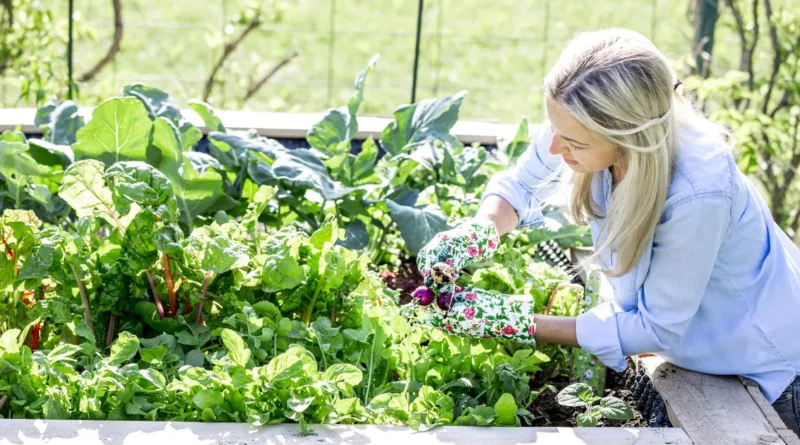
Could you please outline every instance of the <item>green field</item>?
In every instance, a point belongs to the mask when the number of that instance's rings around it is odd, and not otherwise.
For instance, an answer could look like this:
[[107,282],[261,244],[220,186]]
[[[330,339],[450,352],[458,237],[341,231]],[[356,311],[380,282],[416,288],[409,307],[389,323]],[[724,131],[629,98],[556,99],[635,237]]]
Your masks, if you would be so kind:
[[[691,0],[622,0],[608,3],[595,0],[554,1],[550,0],[426,0],[425,5],[417,98],[448,95],[463,89],[470,91],[461,112],[462,117],[515,123],[523,114],[535,119],[541,117],[540,81],[567,41],[577,31],[612,26],[628,27],[648,35],[676,62],[681,71],[691,46],[692,27],[686,15]],[[317,111],[342,104],[351,93],[353,78],[375,52],[382,54],[376,70],[368,80],[363,114],[389,115],[396,106],[410,101],[417,7],[415,0],[291,0],[282,2],[282,18],[251,35],[231,59],[223,75],[226,84],[215,91],[210,101],[220,108],[284,111]],[[220,51],[208,44],[244,6],[247,0],[209,0],[201,2],[185,0],[123,0],[123,18],[126,25],[121,51],[113,65],[106,68],[96,80],[81,86],[82,104],[91,104],[117,93],[125,83],[141,82],[167,90],[182,106],[186,99],[200,97],[208,74]],[[94,32],[95,38],[80,37],[75,46],[75,71],[79,74],[90,68],[105,52],[113,36],[111,1],[75,0],[81,26]],[[239,102],[246,88],[238,82],[250,73],[263,73],[292,49],[301,54],[245,105]],[[739,53],[736,37],[726,24],[731,19],[726,12],[718,29],[714,64],[717,71],[735,66]],[[28,106],[17,101],[16,81],[6,78],[0,88],[0,106]],[[62,18],[67,16],[66,0],[48,0]],[[795,4],[798,0],[785,0],[780,4]]]

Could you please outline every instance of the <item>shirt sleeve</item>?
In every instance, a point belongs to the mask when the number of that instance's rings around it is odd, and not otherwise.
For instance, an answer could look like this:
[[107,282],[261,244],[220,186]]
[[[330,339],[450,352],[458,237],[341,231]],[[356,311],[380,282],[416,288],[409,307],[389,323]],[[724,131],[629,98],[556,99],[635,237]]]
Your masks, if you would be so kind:
[[731,204],[728,196],[697,196],[686,202],[674,204],[665,214],[666,218],[659,225],[655,231],[648,273],[638,294],[636,307],[626,311],[614,302],[603,303],[580,315],[576,322],[576,332],[579,345],[585,350],[593,354],[610,368],[621,371],[626,367],[624,357],[644,353],[654,353],[668,350],[679,343],[697,311],[711,276],[721,244],[728,231],[731,219]]
[[481,200],[491,196],[499,196],[507,201],[516,212],[519,218],[519,225],[526,227],[540,226],[543,222],[542,207],[544,203],[553,193],[558,182],[561,162],[560,157],[549,153],[549,149],[552,138],[549,122],[543,122],[538,127],[527,150],[522,154],[513,167],[494,175],[489,182]]

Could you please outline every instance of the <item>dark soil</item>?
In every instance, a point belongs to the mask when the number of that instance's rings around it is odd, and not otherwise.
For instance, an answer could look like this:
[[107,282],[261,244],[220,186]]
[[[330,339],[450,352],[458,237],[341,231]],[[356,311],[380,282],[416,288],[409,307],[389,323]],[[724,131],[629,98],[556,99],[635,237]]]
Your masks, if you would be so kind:
[[[559,405],[556,400],[556,393],[545,390],[528,409],[534,414],[535,418],[531,425],[535,427],[577,427],[576,418],[577,414],[582,412],[582,408],[572,408]],[[649,427],[649,419],[644,419],[641,412],[637,410],[637,404],[632,391],[619,386],[625,382],[624,375],[608,370],[605,390],[603,396],[613,396],[621,399],[631,406],[634,412],[635,418],[627,421],[602,419],[597,426],[638,428]],[[559,377],[548,382],[560,390],[570,384],[566,377]]]
[[[650,419],[652,412],[652,401],[648,407],[646,401],[649,394],[640,394],[639,398],[635,397],[634,388],[635,390],[637,372],[632,368],[633,362],[629,359],[627,368],[622,374],[609,369],[606,375],[606,387],[603,393],[603,397],[612,396],[621,399],[630,406],[635,417],[630,420],[613,420],[601,419],[597,426],[632,428],[645,428],[650,427]],[[578,413],[582,412],[583,408],[572,408],[559,405],[556,399],[556,393],[549,391],[544,391],[528,409],[535,417],[531,426],[546,426],[577,427],[575,419]],[[560,391],[570,383],[566,377],[557,377],[549,382]],[[653,396],[658,395],[652,391]],[[660,426],[672,426],[668,424]]]
[[400,291],[400,304],[406,304],[412,300],[412,294],[417,287],[422,286],[424,281],[422,276],[418,269],[414,259],[405,259],[396,272],[387,269],[382,272],[380,276],[386,285],[393,289]]

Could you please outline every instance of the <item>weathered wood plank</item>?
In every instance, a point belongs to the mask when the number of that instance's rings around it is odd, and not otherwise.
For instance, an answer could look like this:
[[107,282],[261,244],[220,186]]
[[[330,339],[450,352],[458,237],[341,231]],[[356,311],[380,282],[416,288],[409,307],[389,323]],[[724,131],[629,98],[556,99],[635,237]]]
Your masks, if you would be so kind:
[[[229,110],[216,110],[217,115],[228,130],[244,130],[255,129],[263,136],[275,138],[305,138],[308,130],[323,117],[324,113],[299,113]],[[462,119],[457,122],[451,131],[462,143],[469,144],[476,142],[483,144],[496,144],[498,137],[512,138],[516,131],[516,126],[503,123]],[[9,108],[0,110],[0,132],[13,129],[20,124],[24,132],[37,134],[41,132],[33,126],[36,108]],[[393,119],[377,116],[359,116],[359,130],[355,138],[362,140],[370,137],[379,138],[382,132]],[[182,110],[182,114],[194,125],[204,133],[208,133],[203,122],[192,110]],[[79,113],[87,122],[91,117],[92,108],[79,108]]]
[[686,370],[667,363],[659,357],[650,355],[639,358],[640,362],[646,369],[652,380],[655,387],[672,411],[681,427],[695,444],[727,445],[742,444],[786,444],[742,383],[735,376],[716,376]]
[[377,444],[412,443],[416,445],[450,444],[467,445],[506,445],[517,444],[568,445],[654,445],[659,444],[688,445],[692,443],[682,429],[675,428],[658,429],[598,428],[511,428],[443,427],[418,433],[404,427],[364,425],[314,425],[314,435],[302,436],[297,425],[282,424],[258,428],[245,424],[221,423],[116,422],[106,421],[58,421],[0,420],[0,445],[126,445],[178,444],[183,445],[231,445],[236,444],[259,445],[352,444],[364,445]]
[[793,431],[788,428],[775,410],[760,390],[756,382],[740,376],[741,381],[748,393],[759,407],[770,424],[778,433],[787,445],[800,445],[800,438]]

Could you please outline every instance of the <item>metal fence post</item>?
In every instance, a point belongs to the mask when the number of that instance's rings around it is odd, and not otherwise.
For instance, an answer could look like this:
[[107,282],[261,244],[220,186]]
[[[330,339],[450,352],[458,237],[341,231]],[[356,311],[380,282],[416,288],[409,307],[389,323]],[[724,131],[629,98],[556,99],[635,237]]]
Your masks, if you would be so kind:
[[69,0],[68,5],[68,35],[67,56],[68,78],[68,87],[67,98],[72,101],[73,97],[73,22],[74,0]]
[[419,0],[417,19],[416,37],[415,48],[413,72],[411,98],[411,103],[416,103],[416,94],[418,70],[421,37],[422,19],[424,4],[424,0]]
[[544,21],[543,19],[544,26],[542,40],[542,56],[540,69],[541,77],[545,76],[547,68],[547,56],[549,48],[549,32],[550,12],[550,8],[551,4],[550,0],[545,0],[545,11],[543,15]]
[[331,107],[334,79],[333,81],[334,70],[333,66],[334,52],[335,45],[334,45],[336,33],[335,28],[335,24],[336,0],[331,0],[330,3],[329,30],[329,41],[328,62],[327,85],[327,107]]

